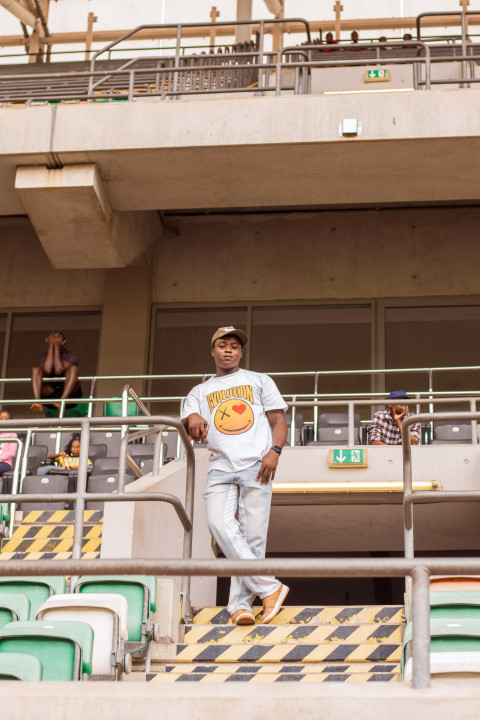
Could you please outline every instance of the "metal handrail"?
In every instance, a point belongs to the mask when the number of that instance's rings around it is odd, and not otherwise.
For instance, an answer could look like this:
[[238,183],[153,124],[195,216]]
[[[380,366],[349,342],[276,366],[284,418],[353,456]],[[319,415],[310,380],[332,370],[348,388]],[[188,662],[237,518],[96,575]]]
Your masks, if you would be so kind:
[[[190,559],[192,551],[195,472],[195,462],[193,449],[182,422],[178,419],[162,415],[157,415],[146,418],[145,423],[156,425],[167,425],[176,429],[184,448],[186,457],[186,480],[185,501],[183,506],[178,497],[169,493],[159,492],[131,493],[119,486],[116,493],[87,493],[87,475],[88,453],[91,427],[109,424],[115,426],[132,425],[130,417],[117,417],[113,418],[95,417],[78,419],[72,418],[62,418],[62,425],[66,427],[81,426],[80,453],[76,492],[64,494],[29,494],[27,499],[33,502],[59,502],[72,501],[74,505],[74,533],[72,549],[72,560],[81,559],[85,502],[89,500],[105,502],[140,501],[154,501],[167,502],[173,506],[184,528],[183,559]],[[14,427],[27,430],[27,434],[32,432],[32,420],[1,420],[0,425],[0,432],[8,430]],[[182,579],[183,611],[186,617],[190,615],[190,577],[185,575]],[[0,494],[0,502],[15,503],[25,501],[27,496],[17,492],[6,494]],[[36,425],[40,428],[56,427],[58,422],[57,418],[43,418],[36,421]]]
[[459,491],[449,491],[433,490],[426,493],[420,491],[414,492],[412,488],[412,459],[410,426],[415,423],[450,420],[456,422],[468,419],[472,424],[472,432],[480,417],[480,412],[472,411],[465,412],[418,413],[402,420],[402,447],[404,495],[403,499],[404,519],[404,550],[406,559],[414,559],[414,534],[413,507],[414,503],[428,504],[428,503],[480,501],[480,491],[469,490]]
[[342,558],[273,558],[249,560],[210,559],[188,560],[165,560],[143,559],[121,560],[84,560],[80,559],[62,560],[38,560],[33,563],[11,560],[7,563],[0,563],[0,577],[4,576],[83,575],[141,574],[157,576],[196,576],[223,577],[253,575],[275,575],[283,577],[315,577],[330,578],[353,577],[412,577],[412,686],[416,689],[427,688],[430,683],[430,658],[429,583],[430,575],[480,575],[480,558],[445,558],[427,557],[420,560],[396,558],[368,558],[364,559]]

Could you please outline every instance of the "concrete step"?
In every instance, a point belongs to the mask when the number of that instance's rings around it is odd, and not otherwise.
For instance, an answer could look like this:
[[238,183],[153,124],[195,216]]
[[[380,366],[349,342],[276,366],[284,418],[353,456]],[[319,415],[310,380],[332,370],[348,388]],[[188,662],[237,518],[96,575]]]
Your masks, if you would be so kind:
[[401,629],[399,624],[387,623],[380,624],[370,623],[356,625],[352,624],[338,625],[310,625],[292,624],[278,625],[274,624],[242,626],[228,625],[193,625],[185,628],[184,645],[197,646],[201,644],[231,644],[306,645],[315,645],[323,643],[345,643],[357,645],[364,643],[374,645],[383,643],[396,644],[401,644]]
[[[0,561],[5,561],[10,559],[21,560],[50,559],[66,559],[71,557],[73,544],[74,522],[74,512],[66,510],[52,512],[34,511],[26,513],[22,520],[14,526],[11,538],[3,540],[0,552]],[[82,553],[82,559],[93,559],[99,557],[101,545],[103,525],[103,511],[84,511],[84,518]]]
[[156,653],[156,659],[174,663],[203,663],[207,662],[224,663],[236,662],[241,663],[288,663],[297,662],[310,663],[343,661],[348,662],[400,662],[401,646],[399,639],[389,643],[388,638],[380,642],[317,642],[286,642],[275,644],[269,643],[267,638],[260,642],[242,643],[208,643],[178,644],[175,651],[169,647],[164,656]]
[[[400,673],[400,665],[396,662],[385,662],[379,663],[363,662],[347,663],[343,662],[295,663],[270,663],[266,664],[258,663],[253,664],[237,663],[185,663],[174,664],[152,663],[151,670],[152,674],[165,673],[180,675],[187,673],[231,674],[236,673],[243,674],[247,673],[264,674],[296,673],[301,674],[335,674],[342,673],[369,674],[373,673],[388,674]],[[134,672],[144,672],[143,668],[135,668]]]
[[[314,606],[310,607],[298,606],[287,606],[282,608],[274,620],[274,624],[293,624],[322,625],[326,624],[341,625],[352,623],[356,625],[364,623],[402,623],[403,606],[381,606],[377,605],[364,607],[356,606]],[[231,622],[230,615],[226,609],[221,607],[205,607],[193,609],[193,624],[225,625]],[[254,607],[253,612],[259,622],[263,611],[262,607]]]
[[401,673],[347,673],[343,672],[335,673],[259,673],[249,672],[217,673],[205,672],[177,674],[165,672],[160,673],[149,673],[145,676],[147,681],[164,683],[187,682],[218,683],[235,682],[268,683],[273,682],[300,682],[304,683],[335,682],[363,683],[368,682],[401,682]]

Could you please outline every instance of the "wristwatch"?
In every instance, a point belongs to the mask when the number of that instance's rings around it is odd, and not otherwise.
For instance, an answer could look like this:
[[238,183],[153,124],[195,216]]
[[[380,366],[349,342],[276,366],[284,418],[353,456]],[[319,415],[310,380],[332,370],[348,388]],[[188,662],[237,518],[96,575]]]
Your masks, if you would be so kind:
[[273,450],[280,455],[282,452],[282,448],[276,445],[273,445],[271,449]]

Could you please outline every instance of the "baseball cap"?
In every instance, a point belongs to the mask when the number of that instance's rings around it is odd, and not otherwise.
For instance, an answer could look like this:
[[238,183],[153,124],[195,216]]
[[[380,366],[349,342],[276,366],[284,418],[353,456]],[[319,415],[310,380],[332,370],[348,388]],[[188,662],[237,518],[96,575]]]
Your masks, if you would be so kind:
[[212,338],[211,344],[212,348],[217,339],[224,337],[228,335],[234,335],[238,337],[244,346],[248,341],[248,337],[246,333],[242,330],[238,329],[233,326],[225,326],[217,329]]
[[411,399],[404,390],[395,390],[397,391],[392,391],[388,396],[387,400],[407,399]]

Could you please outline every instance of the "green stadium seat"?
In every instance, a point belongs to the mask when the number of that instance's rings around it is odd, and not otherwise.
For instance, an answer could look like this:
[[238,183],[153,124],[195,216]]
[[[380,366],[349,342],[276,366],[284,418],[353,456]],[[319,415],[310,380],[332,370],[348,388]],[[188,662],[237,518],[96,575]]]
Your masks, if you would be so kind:
[[470,591],[435,591],[430,593],[430,615],[431,619],[440,618],[480,618],[480,592]]
[[0,628],[13,621],[25,621],[29,619],[30,613],[30,600],[24,594],[4,594],[0,593]]
[[29,620],[33,620],[38,607],[51,595],[65,592],[66,582],[64,576],[54,576],[50,577],[45,576],[41,577],[0,577],[0,593],[5,594],[24,595],[30,600],[30,613]]
[[[430,664],[431,674],[436,675],[454,676],[461,675],[480,675],[480,618],[471,618],[453,617],[451,618],[435,618],[430,620]],[[410,621],[406,628],[403,641],[401,664],[403,679],[409,682],[412,678],[412,660],[411,653],[412,625]]]
[[40,660],[36,657],[31,655],[12,653],[2,653],[0,656],[0,680],[11,680],[28,681],[32,682],[41,681],[43,677],[43,666]]
[[78,579],[74,585],[73,591],[83,593],[114,593],[123,595],[127,599],[129,608],[128,621],[128,641],[125,648],[131,652],[138,652],[146,648],[151,639],[156,640],[157,629],[153,622],[153,614],[156,609],[156,578],[148,576],[85,576]]
[[37,610],[36,619],[46,621],[54,620],[69,621],[79,621],[88,623],[94,631],[94,643],[92,659],[92,675],[97,679],[119,679],[123,672],[131,672],[131,657],[129,653],[125,653],[125,644],[128,639],[128,602],[122,594],[76,593],[51,595]]
[[6,653],[15,653],[33,655],[39,659],[43,666],[43,681],[80,680],[86,675],[91,675],[92,669],[92,657],[94,636],[92,628],[87,623],[76,621],[55,621],[39,621],[17,622],[10,623],[0,630],[0,655]]

